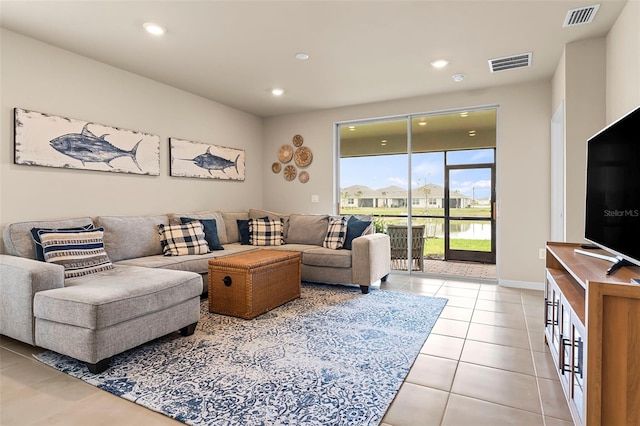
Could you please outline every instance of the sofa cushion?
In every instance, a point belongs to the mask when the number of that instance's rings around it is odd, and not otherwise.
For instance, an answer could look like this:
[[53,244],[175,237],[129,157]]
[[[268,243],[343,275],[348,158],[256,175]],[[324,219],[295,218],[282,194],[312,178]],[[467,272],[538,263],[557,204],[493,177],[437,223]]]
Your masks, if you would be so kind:
[[158,232],[157,225],[162,224],[169,225],[168,215],[157,215],[155,216],[100,216],[94,219],[96,226],[103,227],[105,231],[104,238],[105,249],[113,262],[125,259],[162,254],[162,247],[160,243],[160,236]]
[[181,214],[173,213],[169,214],[169,224],[181,224],[181,217],[187,217],[195,219],[214,219],[216,222],[219,240],[221,244],[227,244],[229,241],[226,233],[226,229],[223,217],[221,212],[216,210],[211,210],[207,211],[203,211],[190,213],[185,213]]
[[46,231],[69,232],[75,232],[94,228],[94,224],[90,224],[81,227],[65,228],[60,229],[46,228],[32,228],[30,232],[31,232],[32,238],[35,245],[35,252],[36,260],[41,261],[45,261],[42,244],[40,238],[39,231]]
[[371,225],[372,221],[361,220],[352,215],[347,222],[347,232],[345,242],[343,246],[344,249],[351,250],[352,248],[352,240],[368,233],[368,229]]
[[65,287],[36,293],[34,300],[34,317],[42,319],[92,329],[101,329],[174,306],[200,295],[202,291],[202,279],[200,275],[190,272],[163,270],[120,265],[116,265],[113,269],[97,273],[90,276],[69,279],[65,283]]
[[220,243],[218,234],[217,229],[217,224],[216,220],[212,219],[197,219],[181,217],[181,221],[183,224],[191,222],[198,221],[202,224],[204,230],[205,238],[208,244],[210,251],[220,250],[224,250],[224,247]]
[[32,259],[36,259],[35,245],[31,233],[31,228],[39,228],[58,229],[65,228],[84,227],[93,223],[92,219],[88,217],[75,218],[61,220],[41,221],[32,221],[12,223],[7,225],[3,228],[3,240],[5,248],[7,254]]
[[267,219],[256,219],[254,218],[249,220],[250,244],[256,246],[276,246],[284,244],[283,235],[283,225],[280,219],[275,220]]
[[200,254],[205,254],[209,252],[208,242],[205,239],[204,229],[200,221],[196,221],[180,225],[158,225],[158,231],[160,235],[160,240],[163,250],[164,256],[174,256]]
[[340,249],[343,245],[346,237],[347,221],[345,217],[335,218],[331,217],[329,220],[328,230],[327,231],[326,236],[322,244],[323,247],[333,249]]
[[336,250],[320,247],[304,250],[302,253],[302,264],[304,265],[324,267],[343,268],[349,268],[352,266],[351,259],[351,251],[345,250]]
[[239,220],[243,220],[248,221],[249,217],[248,212],[225,212],[221,212],[222,216],[225,226],[227,236],[227,240],[224,244],[239,242],[241,241],[241,237],[239,233],[237,222]]
[[243,252],[257,250],[257,248],[252,246],[243,246],[237,243],[225,245],[225,250],[221,251],[216,251],[205,254],[199,255],[171,256],[156,255],[152,256],[124,260],[116,263],[115,266],[121,265],[125,265],[154,268],[195,272],[201,274],[208,274],[208,261],[211,259],[219,258]]
[[287,244],[308,244],[321,246],[327,234],[328,224],[328,215],[313,215],[291,214],[289,218],[289,230],[285,240]]
[[104,248],[102,227],[96,229],[62,232],[51,230],[41,230],[37,232],[41,243],[45,261],[63,266],[65,278],[78,277],[112,269],[113,266]]

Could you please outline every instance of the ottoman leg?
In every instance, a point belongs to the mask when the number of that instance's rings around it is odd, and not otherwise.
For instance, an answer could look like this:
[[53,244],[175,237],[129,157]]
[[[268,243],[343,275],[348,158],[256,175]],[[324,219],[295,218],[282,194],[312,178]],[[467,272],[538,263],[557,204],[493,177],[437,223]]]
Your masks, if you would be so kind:
[[369,292],[369,286],[361,285],[360,288],[361,288],[361,292],[364,294],[368,294]]
[[189,336],[193,334],[194,334],[197,324],[197,322],[196,322],[180,329],[180,332],[182,336]]
[[111,360],[111,358],[106,358],[94,364],[89,363],[85,363],[91,373],[94,374],[98,374],[103,372],[109,368]]

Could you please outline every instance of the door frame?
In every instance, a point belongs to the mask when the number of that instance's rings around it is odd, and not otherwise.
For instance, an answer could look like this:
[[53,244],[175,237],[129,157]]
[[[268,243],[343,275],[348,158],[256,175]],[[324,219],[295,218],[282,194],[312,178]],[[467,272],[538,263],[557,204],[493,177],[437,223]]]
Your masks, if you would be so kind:
[[[487,163],[456,165],[447,165],[445,160],[445,182],[444,197],[445,201],[444,216],[444,248],[445,256],[444,261],[470,261],[494,264],[496,263],[496,213],[495,209],[496,191],[496,163]],[[480,219],[489,221],[491,225],[491,252],[485,252],[466,250],[450,249],[450,224],[451,220],[459,221],[472,220],[478,221],[479,217],[463,216],[452,217],[450,214],[450,180],[449,178],[451,170],[468,170],[471,169],[491,169],[491,186],[490,213],[489,218],[480,218]]]

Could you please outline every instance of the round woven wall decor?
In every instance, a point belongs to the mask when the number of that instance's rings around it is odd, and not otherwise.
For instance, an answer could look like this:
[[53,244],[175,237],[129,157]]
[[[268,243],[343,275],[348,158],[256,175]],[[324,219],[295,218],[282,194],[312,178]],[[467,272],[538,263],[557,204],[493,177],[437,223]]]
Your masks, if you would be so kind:
[[286,165],[284,169],[284,176],[285,180],[290,181],[296,178],[297,172],[295,166],[290,165]]

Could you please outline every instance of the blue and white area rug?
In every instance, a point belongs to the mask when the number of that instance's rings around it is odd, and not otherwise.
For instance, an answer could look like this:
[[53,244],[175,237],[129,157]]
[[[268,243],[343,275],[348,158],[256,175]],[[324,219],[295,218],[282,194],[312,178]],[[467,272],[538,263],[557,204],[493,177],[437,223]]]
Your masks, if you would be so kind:
[[113,357],[112,367],[100,375],[90,374],[83,363],[50,351],[37,355],[40,361],[107,391],[191,425],[378,425],[402,383],[447,301],[443,299],[374,289],[364,296],[357,287],[319,285],[303,283],[302,297],[252,320],[245,320],[209,313],[206,299],[201,304],[201,319],[194,335],[187,337],[174,333]]

